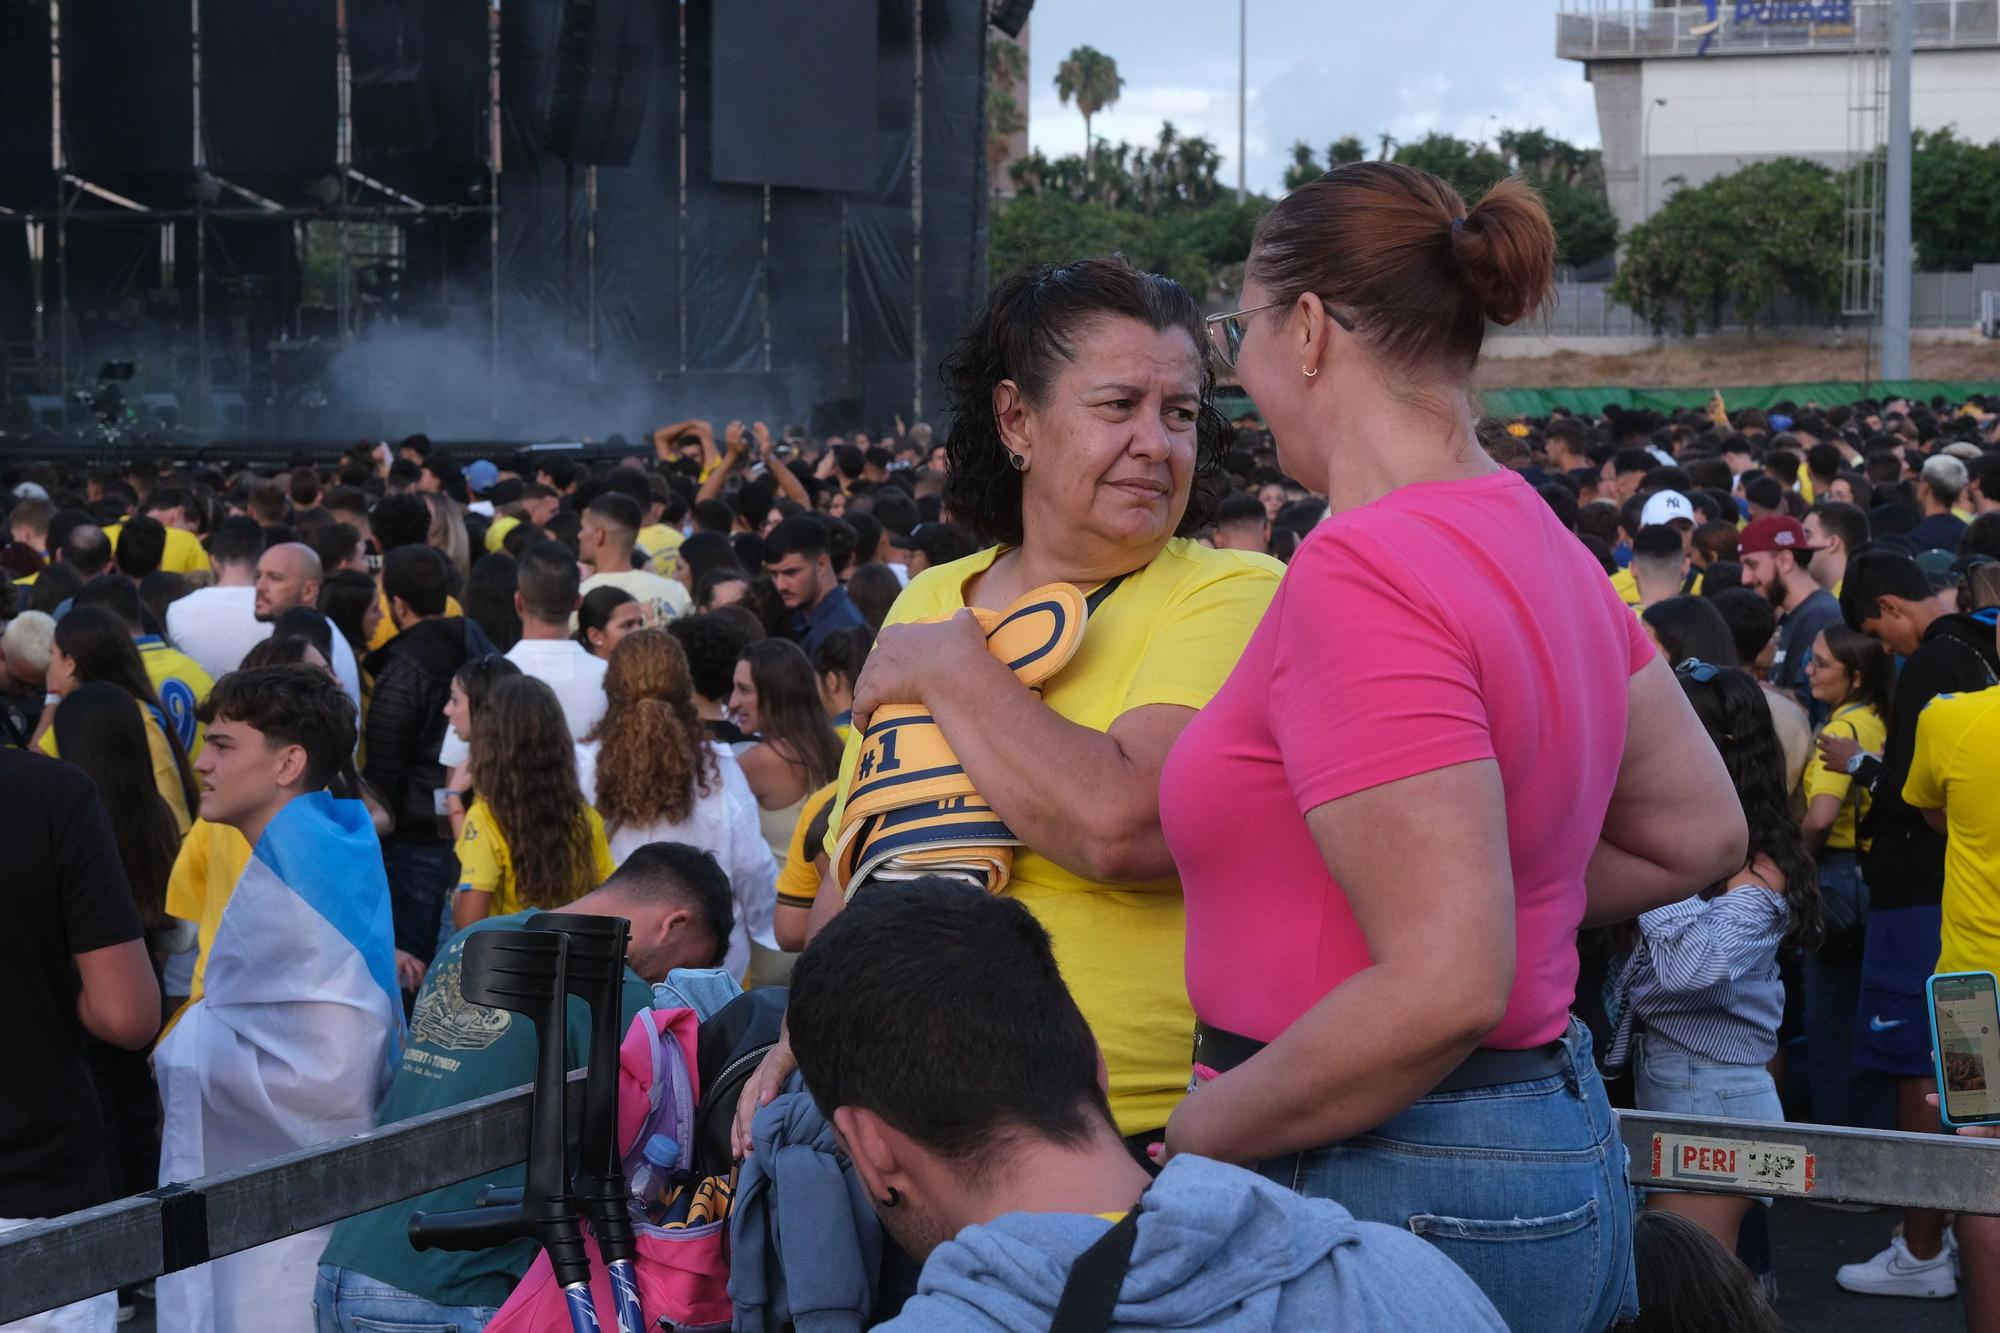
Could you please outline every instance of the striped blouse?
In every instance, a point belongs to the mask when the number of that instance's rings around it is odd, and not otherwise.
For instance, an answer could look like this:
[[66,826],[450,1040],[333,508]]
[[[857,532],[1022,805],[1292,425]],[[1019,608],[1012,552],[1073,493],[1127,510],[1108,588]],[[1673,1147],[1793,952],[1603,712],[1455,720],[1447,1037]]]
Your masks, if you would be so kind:
[[1642,936],[1616,986],[1618,1025],[1605,1065],[1613,1070],[1627,1065],[1638,1028],[1655,1033],[1697,1056],[1727,1064],[1764,1065],[1775,1053],[1785,997],[1776,952],[1790,925],[1789,910],[1782,896],[1755,884],[1738,886],[1709,900],[1695,897],[1643,913],[1638,920]]

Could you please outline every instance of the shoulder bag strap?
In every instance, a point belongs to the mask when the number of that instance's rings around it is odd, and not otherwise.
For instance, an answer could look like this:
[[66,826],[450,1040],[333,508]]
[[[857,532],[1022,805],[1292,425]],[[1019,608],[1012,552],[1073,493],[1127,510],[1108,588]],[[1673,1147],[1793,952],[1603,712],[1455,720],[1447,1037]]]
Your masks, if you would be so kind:
[[1131,576],[1129,573],[1117,576],[1103,583],[1086,598],[1086,609],[1089,615],[1094,615],[1102,605]]
[[1136,1205],[1074,1261],[1050,1326],[1050,1333],[1103,1333],[1111,1327],[1112,1316],[1131,1262],[1140,1208]]

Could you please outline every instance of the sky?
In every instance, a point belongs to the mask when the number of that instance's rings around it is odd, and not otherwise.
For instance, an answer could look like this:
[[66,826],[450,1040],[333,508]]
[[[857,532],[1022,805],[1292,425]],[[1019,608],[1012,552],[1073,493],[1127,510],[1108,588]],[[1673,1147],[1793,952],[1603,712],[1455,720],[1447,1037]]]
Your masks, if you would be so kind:
[[[1319,150],[1346,133],[1362,138],[1373,157],[1380,133],[1410,140],[1434,130],[1489,141],[1497,129],[1538,126],[1585,147],[1598,144],[1595,104],[1580,64],[1554,56],[1557,5],[1548,0],[1248,0],[1248,183],[1253,192],[1278,193],[1293,141],[1303,138]],[[1119,103],[1097,115],[1091,129],[1100,140],[1152,142],[1166,119],[1184,134],[1205,134],[1223,154],[1222,182],[1237,182],[1238,5],[1232,0],[1039,0],[1030,17],[1030,145],[1050,156],[1081,152],[1085,127],[1075,106],[1060,103],[1053,84],[1056,69],[1072,48],[1090,44],[1115,59],[1126,83]]]

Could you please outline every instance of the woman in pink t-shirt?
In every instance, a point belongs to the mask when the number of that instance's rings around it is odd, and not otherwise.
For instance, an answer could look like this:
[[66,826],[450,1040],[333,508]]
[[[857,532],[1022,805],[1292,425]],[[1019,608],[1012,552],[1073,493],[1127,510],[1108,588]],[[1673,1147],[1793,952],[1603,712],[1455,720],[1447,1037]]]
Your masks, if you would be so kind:
[[1551,283],[1555,239],[1539,196],[1515,179],[1500,184],[1470,214],[1448,184],[1408,166],[1369,162],[1340,168],[1286,197],[1260,227],[1238,312],[1210,324],[1275,435],[1285,472],[1330,498],[1330,517],[1304,541],[1231,679],[1176,742],[1163,776],[1162,817],[1187,895],[1187,986],[1197,1014],[1196,1087],[1168,1123],[1164,1148],[1254,1165],[1287,1185],[1429,1237],[1470,1273],[1515,1330],[1600,1328],[1635,1310],[1625,1158],[1584,1031],[1568,1017],[1577,971],[1575,931],[1685,897],[1741,865],[1746,831],[1723,766],[1666,667],[1589,555],[1532,489],[1481,451],[1467,389],[1487,321],[1509,323],[1543,304]]

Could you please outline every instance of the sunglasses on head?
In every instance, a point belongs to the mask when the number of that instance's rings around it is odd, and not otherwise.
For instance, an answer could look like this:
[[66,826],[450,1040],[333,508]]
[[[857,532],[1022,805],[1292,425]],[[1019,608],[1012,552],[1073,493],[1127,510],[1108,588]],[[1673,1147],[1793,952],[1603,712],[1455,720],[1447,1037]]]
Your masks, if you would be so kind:
[[1677,677],[1694,681],[1698,683],[1708,683],[1714,680],[1720,675],[1723,668],[1704,662],[1696,658],[1683,659],[1674,669]]

